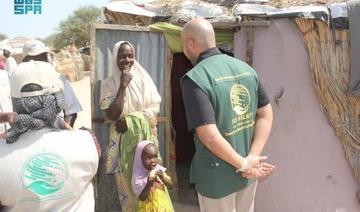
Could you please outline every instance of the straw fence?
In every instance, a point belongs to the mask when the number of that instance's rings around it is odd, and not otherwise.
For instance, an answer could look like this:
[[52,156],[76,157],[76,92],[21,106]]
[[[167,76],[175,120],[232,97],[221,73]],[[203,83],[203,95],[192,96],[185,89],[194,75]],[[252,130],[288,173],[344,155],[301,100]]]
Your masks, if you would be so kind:
[[60,73],[64,75],[71,81],[77,81],[83,79],[84,75],[84,71],[86,71],[90,69],[86,69],[89,65],[90,60],[87,59],[89,58],[83,58],[85,57],[81,54],[77,52],[72,52],[68,50],[61,50],[60,52],[55,55],[55,65],[56,63],[55,69]]
[[345,156],[351,167],[358,183],[360,184],[360,131],[359,127],[360,103],[360,98],[353,96],[349,93],[348,85],[350,72],[349,47],[349,35],[348,30],[331,29],[325,22],[302,19],[295,19],[296,24],[303,34],[305,43],[308,50],[311,70],[313,78],[313,82],[323,110],[326,114],[331,124],[334,128],[338,137],[339,137],[345,153]]

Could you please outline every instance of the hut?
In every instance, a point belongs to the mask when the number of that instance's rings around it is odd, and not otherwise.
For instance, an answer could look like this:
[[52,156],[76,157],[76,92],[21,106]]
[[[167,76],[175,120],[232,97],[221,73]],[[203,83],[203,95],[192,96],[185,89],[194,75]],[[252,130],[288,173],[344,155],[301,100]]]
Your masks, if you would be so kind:
[[[173,190],[174,197],[181,201],[196,201],[195,195],[188,182],[187,170],[194,151],[192,136],[187,130],[179,83],[180,77],[192,66],[181,52],[179,36],[182,25],[193,17],[198,16],[209,19],[215,27],[219,46],[223,52],[245,61],[252,65],[258,73],[271,99],[274,115],[273,130],[264,152],[269,158],[269,162],[276,165],[277,169],[269,179],[259,184],[255,207],[256,211],[360,211],[357,196],[360,181],[359,162],[360,143],[359,134],[360,100],[356,93],[356,66],[360,56],[350,45],[360,44],[354,31],[356,24],[348,5],[356,5],[356,1],[343,2],[331,1],[258,1],[247,4],[236,1],[192,1],[172,1],[162,0],[135,4],[130,1],[115,1],[106,6],[105,13],[109,24],[97,24],[92,33],[92,55],[94,63],[92,67],[93,99],[93,120],[95,132],[103,143],[107,142],[106,133],[107,126],[103,122],[104,115],[98,108],[99,81],[111,74],[111,52],[113,44],[119,40],[128,40],[135,45],[137,59],[150,73],[156,84],[163,99],[159,121],[159,138],[165,165],[170,169],[173,179],[177,179],[177,188]],[[114,195],[108,190],[112,182],[109,176],[105,176],[100,166],[98,181],[98,211],[116,210]]]
[[12,38],[6,39],[0,42],[0,46],[2,45],[6,45],[10,47],[12,51],[12,55],[18,64],[19,63],[21,62],[23,58],[22,53],[22,48],[26,41],[30,40],[29,38],[23,37],[16,37]]
[[[50,49],[54,54],[52,55],[54,61],[55,67],[58,72],[66,77],[71,81],[77,81],[83,79],[84,72],[89,70],[90,59],[87,55],[79,53],[74,45],[66,47],[68,48],[62,50]],[[12,55],[18,64],[22,62],[23,58],[22,50],[25,43],[32,39],[25,37],[20,37],[16,37],[8,39],[2,40],[0,43],[0,50],[5,45],[11,48],[12,52]]]

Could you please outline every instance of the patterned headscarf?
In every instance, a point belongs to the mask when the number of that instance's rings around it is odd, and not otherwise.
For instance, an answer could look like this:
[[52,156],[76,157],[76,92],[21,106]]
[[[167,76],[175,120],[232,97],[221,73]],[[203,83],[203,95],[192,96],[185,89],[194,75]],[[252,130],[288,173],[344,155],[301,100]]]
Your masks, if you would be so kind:
[[[41,129],[45,127],[49,127],[55,129],[65,129],[65,123],[57,114],[61,112],[64,107],[64,96],[62,91],[53,94],[29,97],[17,98],[12,98],[14,111],[18,113],[14,120],[11,124],[11,128],[8,130],[7,134],[6,143],[10,144],[16,142],[21,134],[25,133],[29,130],[36,130]],[[43,89],[39,86],[34,84],[30,84],[25,86],[22,90],[24,92],[34,91]]]

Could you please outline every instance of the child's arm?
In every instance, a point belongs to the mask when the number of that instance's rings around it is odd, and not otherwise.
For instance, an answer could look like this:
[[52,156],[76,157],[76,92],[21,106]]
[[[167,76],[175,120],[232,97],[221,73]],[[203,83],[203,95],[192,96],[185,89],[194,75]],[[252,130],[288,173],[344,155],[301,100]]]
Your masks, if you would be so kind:
[[149,174],[146,186],[145,187],[139,196],[139,198],[141,201],[145,201],[148,197],[150,190],[153,185],[154,182],[156,178],[156,173],[153,169]]
[[154,180],[151,180],[149,177],[147,183],[145,187],[139,196],[139,198],[141,201],[145,201],[148,197],[151,187],[153,186]]
[[173,184],[172,185],[172,181],[170,177],[171,176],[169,176],[164,172],[159,170],[158,172],[157,170],[157,174],[162,182],[169,188],[172,188]]

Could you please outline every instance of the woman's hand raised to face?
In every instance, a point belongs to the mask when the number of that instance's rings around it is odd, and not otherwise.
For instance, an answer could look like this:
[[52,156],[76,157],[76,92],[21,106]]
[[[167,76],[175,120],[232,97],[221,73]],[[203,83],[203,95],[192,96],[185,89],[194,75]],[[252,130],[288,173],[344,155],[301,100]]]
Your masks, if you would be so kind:
[[123,88],[127,88],[132,79],[133,76],[132,75],[130,72],[125,71],[123,72],[122,72],[120,80],[120,86]]

